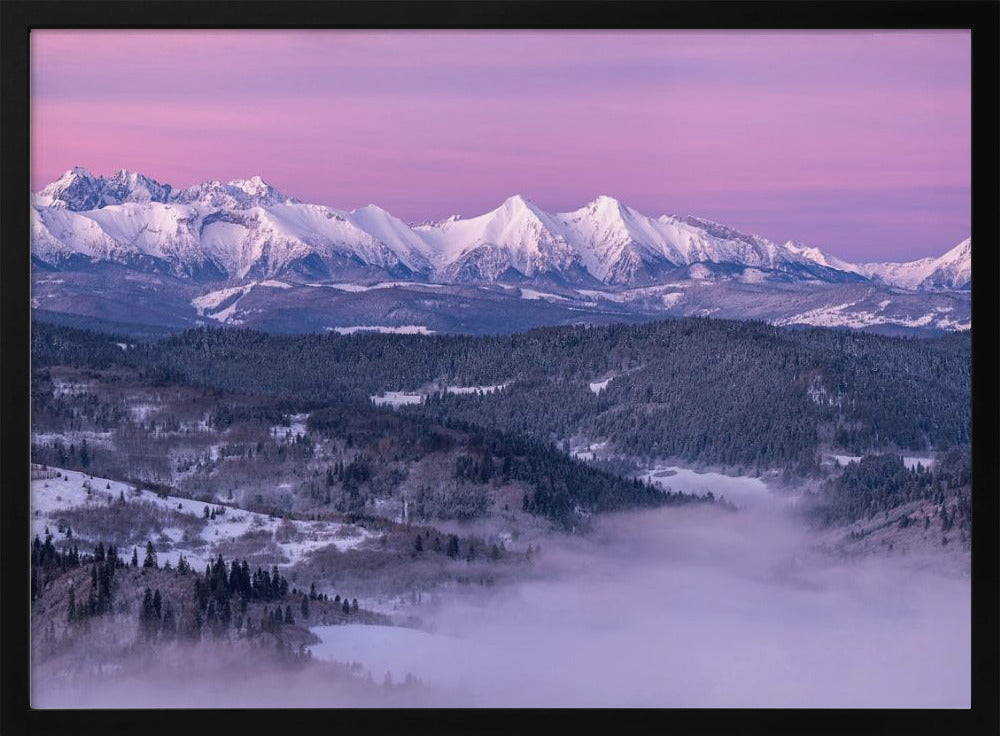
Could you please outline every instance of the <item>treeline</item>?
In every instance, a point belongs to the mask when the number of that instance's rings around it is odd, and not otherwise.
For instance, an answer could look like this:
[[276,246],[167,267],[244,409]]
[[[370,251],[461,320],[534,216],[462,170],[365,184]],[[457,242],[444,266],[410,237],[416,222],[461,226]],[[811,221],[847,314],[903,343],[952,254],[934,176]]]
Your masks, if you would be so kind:
[[125,566],[124,561],[119,558],[117,549],[111,544],[106,549],[103,541],[99,541],[92,554],[81,554],[76,544],[60,551],[52,542],[52,535],[47,531],[44,542],[36,535],[31,545],[30,560],[30,601],[35,602],[57,577],[70,570],[90,567],[90,584],[86,597],[77,600],[75,587],[70,587],[68,597],[67,622],[73,625],[90,617],[109,612],[112,608],[115,573],[118,568]]
[[871,517],[880,512],[887,512],[902,504],[925,499],[941,506],[946,499],[958,495],[958,501],[952,514],[944,512],[943,529],[946,533],[955,523],[966,532],[971,532],[971,486],[972,470],[970,448],[955,448],[939,455],[931,469],[920,465],[907,469],[901,456],[890,454],[869,455],[848,464],[840,475],[825,481],[810,512],[814,518],[824,524],[846,523]]
[[[664,492],[651,484],[629,479],[572,458],[553,445],[528,436],[505,432],[455,420],[437,424],[422,416],[403,415],[388,409],[355,409],[347,407],[332,407],[311,413],[307,422],[311,431],[345,440],[350,445],[362,448],[380,442],[396,459],[417,460],[431,453],[454,450],[460,452],[454,463],[453,477],[479,484],[519,481],[534,489],[522,502],[523,510],[539,514],[565,525],[577,524],[576,511],[601,512],[700,501],[699,497],[678,493]],[[371,472],[370,465],[362,454],[346,465],[340,464],[327,470],[328,484],[337,481],[353,488],[367,481]]]
[[[171,379],[236,392],[262,393],[322,405],[335,403],[364,404],[378,391],[412,389],[423,386],[512,384],[503,390],[484,395],[444,394],[428,403],[402,409],[443,422],[450,420],[479,424],[549,442],[578,434],[593,440],[608,438],[622,451],[637,456],[668,457],[754,469],[792,466],[804,473],[816,469],[820,444],[835,445],[856,454],[895,449],[925,452],[969,444],[971,435],[971,334],[959,333],[928,340],[828,329],[787,330],[757,322],[689,318],[636,325],[543,328],[520,334],[492,337],[382,335],[273,335],[245,330],[197,329],[123,350],[109,336],[36,322],[32,350],[36,367],[59,364],[93,366],[132,365],[152,380]],[[616,376],[598,396],[588,389],[588,381]]]
[[[33,605],[51,590],[67,587],[65,622],[69,628],[85,626],[90,618],[132,610],[129,593],[138,585],[145,585],[136,615],[140,639],[169,641],[177,638],[197,640],[203,636],[252,638],[264,632],[274,634],[281,643],[284,627],[316,616],[318,606],[323,619],[347,620],[360,614],[358,601],[317,592],[314,583],[308,592],[289,587],[287,579],[274,566],[270,571],[259,567],[252,573],[246,560],[227,563],[220,554],[202,574],[195,572],[182,554],[175,568],[159,564],[153,544],[148,542],[142,563],[134,549],[130,562],[120,557],[117,547],[99,541],[91,553],[81,553],[76,545],[57,548],[47,530],[44,542],[36,535],[31,545],[30,599]],[[91,584],[84,590],[78,590],[80,575],[73,571],[88,570]],[[122,569],[142,572],[142,577],[128,576]],[[185,578],[194,582],[186,586],[182,582]],[[50,613],[49,632],[54,623]],[[64,585],[53,584],[66,578]]]

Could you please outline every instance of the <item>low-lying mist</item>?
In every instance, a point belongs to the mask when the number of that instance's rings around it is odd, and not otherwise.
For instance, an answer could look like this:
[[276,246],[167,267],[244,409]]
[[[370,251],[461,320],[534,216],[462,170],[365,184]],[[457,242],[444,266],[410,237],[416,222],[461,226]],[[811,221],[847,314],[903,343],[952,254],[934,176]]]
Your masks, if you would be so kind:
[[478,705],[578,706],[779,707],[969,707],[971,686],[970,581],[942,575],[913,558],[841,560],[810,552],[812,535],[792,518],[759,508],[732,514],[704,507],[619,515],[602,519],[591,539],[574,539],[548,549],[539,561],[546,575],[479,604],[448,607],[435,617],[436,630],[476,643],[457,661],[436,661],[441,674],[420,673],[428,679],[466,683],[465,693],[454,701]]
[[[342,627],[313,652],[319,658],[362,659],[375,677],[370,690],[324,685],[322,679],[302,677],[292,689],[285,675],[255,672],[252,679],[214,683],[212,698],[184,698],[184,682],[158,677],[154,696],[134,677],[128,687],[132,700],[147,705],[240,705],[250,701],[262,706],[330,705],[774,707],[863,707],[966,708],[971,704],[971,581],[942,572],[911,555],[840,559],[813,550],[816,534],[775,504],[763,504],[737,513],[704,506],[613,515],[597,520],[590,535],[547,540],[528,580],[475,596],[460,596],[434,609],[417,609],[431,634],[411,632],[418,639],[379,638],[356,627]],[[397,682],[403,669],[419,677],[425,686],[402,694],[380,687],[387,670]]]

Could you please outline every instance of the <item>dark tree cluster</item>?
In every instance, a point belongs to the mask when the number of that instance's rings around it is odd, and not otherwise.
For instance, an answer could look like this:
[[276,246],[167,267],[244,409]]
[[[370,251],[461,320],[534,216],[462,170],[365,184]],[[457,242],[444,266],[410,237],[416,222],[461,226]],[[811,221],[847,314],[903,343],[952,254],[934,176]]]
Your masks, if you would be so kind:
[[[904,503],[920,500],[926,500],[943,506],[942,525],[944,531],[948,531],[957,522],[964,531],[971,532],[971,456],[969,449],[955,449],[939,454],[933,467],[929,469],[919,465],[912,469],[906,467],[901,456],[889,454],[863,456],[860,462],[850,462],[840,475],[825,482],[811,511],[815,518],[825,524],[845,523],[873,517],[877,513],[889,511]],[[950,506],[954,509],[950,514],[944,505],[947,498],[958,497],[958,501]],[[906,526],[911,522],[904,520],[901,525]]]
[[[506,389],[483,395],[445,394],[402,411],[423,414],[440,423],[460,420],[552,442],[575,434],[612,440],[619,450],[635,456],[668,457],[751,468],[792,467],[803,473],[817,469],[819,443],[833,443],[853,453],[900,449],[927,451],[968,445],[971,435],[971,337],[968,332],[921,340],[818,328],[792,331],[756,322],[690,318],[636,325],[543,328],[522,334],[487,337],[380,335],[271,335],[247,330],[195,329],[122,351],[109,336],[35,322],[32,350],[36,368],[70,364],[98,368],[122,364],[185,383],[240,393],[263,394],[318,405],[365,405],[373,393],[428,385],[476,385],[512,382]],[[618,375],[599,396],[590,391],[586,382],[610,374]]]
[[31,546],[30,597],[32,602],[38,599],[54,580],[68,570],[90,567],[90,584],[86,597],[78,600],[75,588],[70,587],[67,622],[73,624],[111,611],[115,587],[114,583],[116,570],[126,564],[119,558],[117,548],[113,545],[104,546],[103,541],[99,541],[92,554],[80,554],[76,544],[65,550],[58,550],[53,543],[51,534],[47,533],[44,542],[36,535]]

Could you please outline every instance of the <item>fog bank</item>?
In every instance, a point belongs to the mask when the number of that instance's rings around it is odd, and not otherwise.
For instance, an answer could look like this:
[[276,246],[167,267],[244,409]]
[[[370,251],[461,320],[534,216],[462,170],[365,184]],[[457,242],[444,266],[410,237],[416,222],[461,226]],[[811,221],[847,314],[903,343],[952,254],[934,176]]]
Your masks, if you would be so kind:
[[[371,665],[378,680],[385,668],[397,676],[403,665],[436,689],[427,704],[491,706],[829,707],[968,707],[970,702],[970,582],[940,574],[911,558],[840,560],[809,552],[811,534],[788,516],[750,509],[739,514],[694,507],[619,515],[600,520],[592,537],[548,545],[538,562],[539,577],[485,598],[448,606],[427,621],[441,640],[435,646],[422,634],[398,637],[387,647],[374,644]],[[356,652],[372,643],[373,634],[351,646],[347,631],[333,650]]]

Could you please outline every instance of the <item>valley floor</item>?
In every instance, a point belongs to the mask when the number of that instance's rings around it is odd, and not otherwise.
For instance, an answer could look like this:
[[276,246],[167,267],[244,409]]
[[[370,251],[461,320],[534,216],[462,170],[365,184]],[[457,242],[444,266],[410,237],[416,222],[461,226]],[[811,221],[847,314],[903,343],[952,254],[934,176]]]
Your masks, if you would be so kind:
[[[608,515],[586,536],[536,535],[534,561],[484,587],[473,579],[484,570],[466,561],[467,575],[455,575],[451,584],[365,598],[361,610],[388,613],[390,618],[326,623],[300,621],[312,659],[298,664],[269,659],[235,639],[228,643],[202,641],[221,660],[244,657],[263,673],[287,666],[296,674],[311,668],[331,681],[331,699],[444,705],[633,705],[870,706],[962,707],[962,666],[968,659],[968,544],[942,545],[917,522],[900,529],[900,518],[934,513],[928,504],[910,504],[893,512],[817,535],[794,520],[795,493],[774,492],[761,480],[667,466],[648,470],[649,477],[683,490],[711,490],[736,502],[741,511],[708,508],[668,509]],[[265,538],[286,577],[301,580],[311,558],[326,549],[344,553],[379,549],[383,535],[360,524],[278,518],[220,503],[206,504],[75,471],[35,467],[32,485],[32,535],[53,534],[59,547],[85,544],[88,514],[111,518],[120,506],[158,516],[160,528],[153,540],[160,563],[176,568],[182,554],[198,571],[250,535]],[[65,615],[49,594],[35,615],[36,674],[47,684],[38,689],[42,704],[103,705],[135,665],[135,648],[96,658],[75,649],[47,657],[45,626]],[[881,700],[868,689],[845,685],[866,648],[877,641],[886,653],[867,682],[885,686]],[[603,679],[580,674],[579,668],[598,668],[614,650],[632,661],[635,671],[611,667],[631,688],[594,689]],[[933,627],[941,644],[923,664],[907,655],[908,637],[929,637]],[[157,680],[162,693],[140,692],[138,703],[184,703],[183,694]],[[138,630],[136,614],[126,609],[116,613],[116,631]],[[107,532],[134,536],[143,526],[124,516]],[[556,670],[572,687],[541,686],[540,675]],[[101,696],[81,683],[95,676],[109,683]],[[671,664],[679,657],[699,664],[685,676]],[[183,646],[157,644],[179,662],[185,658]],[[333,593],[335,581],[318,578],[316,588]],[[824,667],[824,681],[799,677]],[[97,623],[91,639],[107,642]],[[148,676],[162,679],[164,672],[153,667]],[[244,695],[231,691],[227,696],[237,703]],[[896,633],[884,639],[889,622]],[[932,680],[918,683],[917,671]],[[396,559],[405,570],[412,560]]]

